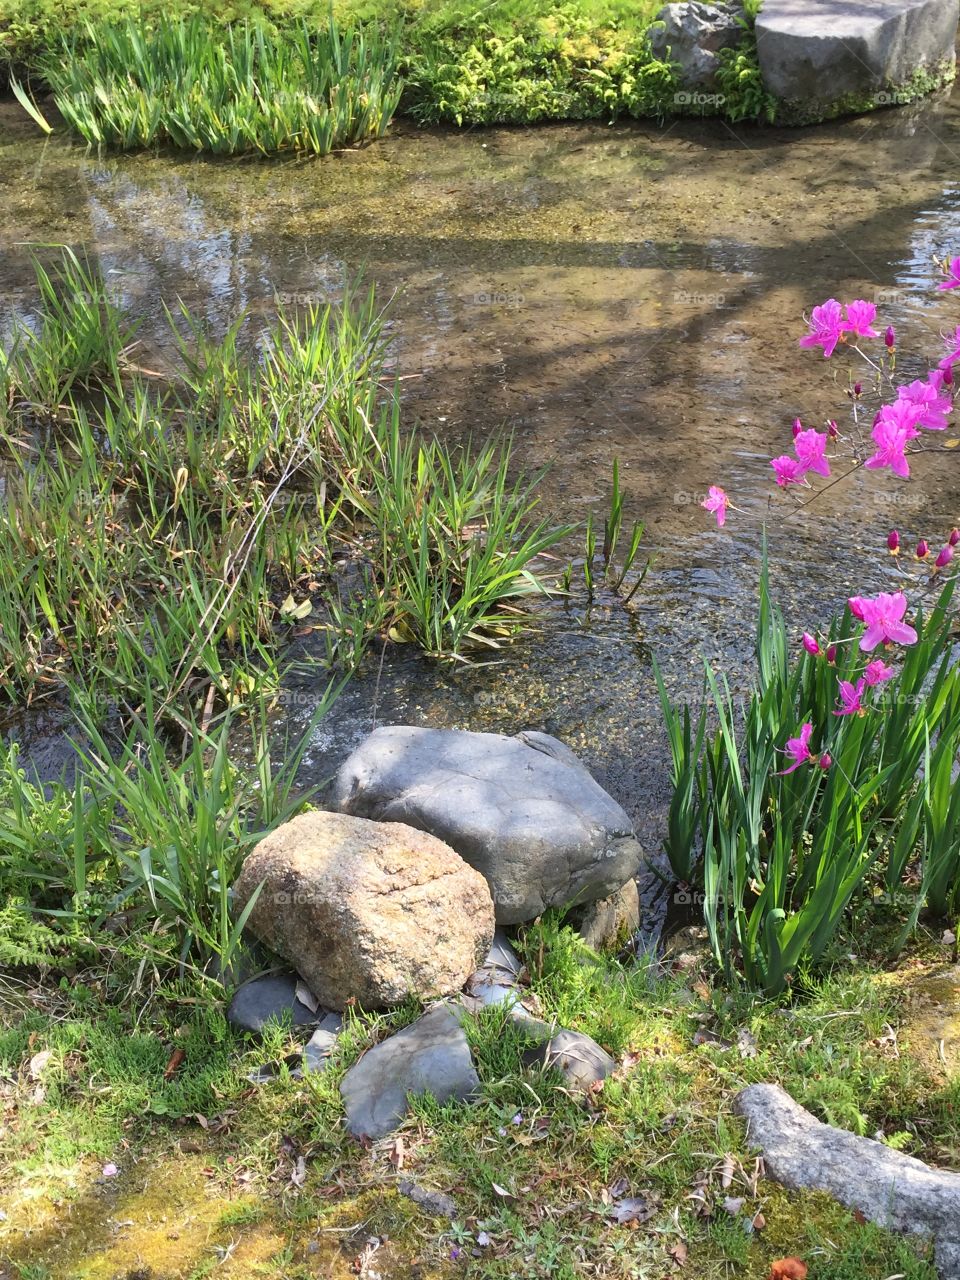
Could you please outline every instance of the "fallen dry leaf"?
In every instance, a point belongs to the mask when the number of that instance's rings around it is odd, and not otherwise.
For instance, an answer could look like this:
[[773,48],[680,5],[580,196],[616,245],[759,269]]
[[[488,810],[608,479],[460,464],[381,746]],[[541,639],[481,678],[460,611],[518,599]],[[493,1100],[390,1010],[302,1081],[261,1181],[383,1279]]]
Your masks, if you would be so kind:
[[755,1036],[746,1028],[741,1028],[738,1033],[737,1038],[737,1044],[741,1057],[745,1059],[750,1058],[755,1058],[757,1055],[757,1041]]
[[735,1162],[732,1154],[728,1153],[724,1157],[722,1168],[721,1185],[722,1189],[727,1190],[732,1184],[735,1168]]
[[185,1060],[186,1054],[182,1048],[177,1048],[172,1053],[166,1065],[163,1075],[164,1081],[170,1081],[174,1076],[179,1068]]
[[39,1080],[52,1055],[52,1051],[48,1049],[34,1054],[31,1058],[28,1065],[28,1072],[29,1078],[33,1081]]
[[687,1246],[684,1242],[679,1241],[668,1250],[668,1254],[674,1262],[676,1266],[681,1267],[687,1262],[688,1250]]
[[786,1257],[776,1260],[772,1263],[768,1280],[806,1280],[808,1269],[805,1263],[797,1257]]
[[403,1169],[406,1150],[402,1136],[398,1136],[393,1143],[389,1155],[390,1161],[398,1171]]
[[309,1009],[311,1013],[317,1013],[319,1006],[319,1002],[317,998],[303,980],[298,978],[295,991],[295,999]]
[[613,1217],[618,1224],[631,1226],[636,1225],[652,1217],[655,1210],[644,1197],[625,1197],[618,1200],[613,1207]]

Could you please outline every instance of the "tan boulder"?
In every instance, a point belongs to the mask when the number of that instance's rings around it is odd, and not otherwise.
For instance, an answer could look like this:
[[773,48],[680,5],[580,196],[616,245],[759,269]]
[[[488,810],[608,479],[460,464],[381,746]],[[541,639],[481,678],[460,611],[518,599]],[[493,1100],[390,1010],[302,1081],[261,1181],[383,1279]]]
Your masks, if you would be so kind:
[[385,1008],[411,996],[424,1000],[456,992],[487,955],[494,933],[494,907],[486,879],[441,840],[401,823],[385,823],[319,810],[300,815],[266,836],[249,855],[234,886],[236,913],[244,908],[259,884],[263,885],[245,927],[296,968],[323,1007],[342,1010],[352,998],[364,1009]]

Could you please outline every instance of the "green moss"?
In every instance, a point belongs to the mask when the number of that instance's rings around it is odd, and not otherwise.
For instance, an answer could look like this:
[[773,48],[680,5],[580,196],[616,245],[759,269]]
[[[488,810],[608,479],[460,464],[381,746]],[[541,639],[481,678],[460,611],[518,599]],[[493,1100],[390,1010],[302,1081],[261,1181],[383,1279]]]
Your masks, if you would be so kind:
[[782,126],[802,126],[820,123],[844,116],[864,113],[892,106],[903,106],[944,88],[952,83],[956,75],[956,61],[951,59],[927,68],[920,68],[908,81],[883,88],[868,94],[846,94],[831,100],[815,101],[805,100],[784,100],[777,103],[774,122]]

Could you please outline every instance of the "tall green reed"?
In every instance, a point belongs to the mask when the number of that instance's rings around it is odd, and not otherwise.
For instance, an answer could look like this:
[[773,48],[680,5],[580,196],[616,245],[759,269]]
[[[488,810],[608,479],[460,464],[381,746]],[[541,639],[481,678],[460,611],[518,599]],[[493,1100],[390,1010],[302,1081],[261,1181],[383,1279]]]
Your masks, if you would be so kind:
[[89,143],[127,150],[163,144],[190,151],[220,154],[295,152],[323,156],[336,149],[383,136],[401,96],[395,40],[371,30],[342,33],[331,16],[327,26],[314,30],[304,22],[273,33],[257,22],[223,26],[197,13],[188,17],[164,19],[148,30],[140,21],[88,24],[84,30],[65,35],[58,50],[44,60],[42,71],[65,123]]
[[[855,682],[863,662],[849,609],[832,621],[819,653],[792,654],[783,618],[771,601],[764,558],[756,649],[757,683],[740,706],[723,680],[706,670],[703,704],[697,713],[672,705],[660,674],[656,673],[671,752],[673,784],[665,849],[676,877],[699,889],[714,956],[727,975],[773,996],[824,958],[842,925],[844,915],[869,878],[883,878],[889,894],[909,896],[908,932],[925,905],[940,916],[960,908],[960,839],[952,822],[959,813],[952,783],[960,750],[960,674],[951,649],[953,583],[947,581],[929,614],[917,614],[918,642],[906,650],[896,677],[881,685],[865,715],[836,716],[838,679]],[[789,772],[781,747],[803,722],[813,725],[816,761]],[[919,893],[910,896],[903,882],[914,860],[922,867]]]

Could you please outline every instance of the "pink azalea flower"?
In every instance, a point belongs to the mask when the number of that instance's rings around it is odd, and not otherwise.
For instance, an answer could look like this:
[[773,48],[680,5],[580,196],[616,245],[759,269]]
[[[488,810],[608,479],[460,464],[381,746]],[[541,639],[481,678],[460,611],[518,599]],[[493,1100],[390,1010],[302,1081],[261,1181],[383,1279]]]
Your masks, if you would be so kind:
[[709,488],[707,497],[700,505],[707,510],[715,514],[718,527],[723,527],[729,502],[729,498],[721,487],[713,485]]
[[938,284],[938,290],[950,290],[960,286],[960,257],[955,257],[950,259],[947,265],[947,279]]
[[830,358],[843,332],[842,306],[836,299],[831,298],[819,306],[813,307],[808,324],[811,332],[800,338],[799,345],[804,348],[823,347],[824,358]]
[[775,472],[777,484],[782,488],[792,484],[799,484],[803,482],[805,468],[798,460],[787,455],[782,455],[771,460],[770,464]]
[[924,412],[924,406],[915,402],[912,398],[902,397],[889,404],[881,406],[874,421],[874,426],[879,422],[887,422],[908,432],[908,438],[916,438],[919,434],[918,423]]
[[955,329],[953,336],[943,335],[945,344],[948,350],[947,356],[938,363],[941,370],[949,370],[954,362],[960,358],[960,324]]
[[871,598],[858,598],[866,629],[860,643],[861,650],[869,651],[881,644],[914,644],[918,639],[916,630],[902,621],[907,607],[907,601],[902,591],[894,594],[881,593]]
[[817,761],[817,756],[811,750],[809,745],[813,730],[811,723],[807,722],[802,725],[798,737],[789,739],[784,752],[794,761],[788,768],[780,772],[778,777],[791,773],[806,763]]
[[864,678],[866,685],[872,687],[880,684],[894,677],[895,673],[894,668],[885,664],[881,659],[876,659],[867,664],[864,673]]
[[825,455],[828,438],[826,433],[822,434],[813,429],[807,429],[797,433],[794,440],[794,448],[797,458],[805,471],[812,471],[824,477],[830,477],[830,467]]
[[952,410],[952,399],[948,396],[938,395],[938,387],[930,381],[916,380],[898,389],[898,401],[907,403],[919,412],[914,425],[931,430],[944,430],[948,425],[946,417]]
[[908,427],[896,424],[892,419],[879,416],[872,430],[872,437],[877,446],[876,452],[863,464],[868,470],[888,467],[896,474],[904,478],[910,477],[909,466],[905,454],[906,444],[918,433]]
[[865,338],[876,338],[880,336],[878,332],[871,327],[876,315],[876,306],[872,303],[862,300],[856,300],[846,305],[847,320],[842,323],[841,330]]
[[834,710],[833,715],[838,716],[844,716],[856,714],[863,714],[865,710],[861,700],[866,688],[866,678],[860,678],[855,685],[848,681],[840,680],[838,684],[842,707],[838,710]]

